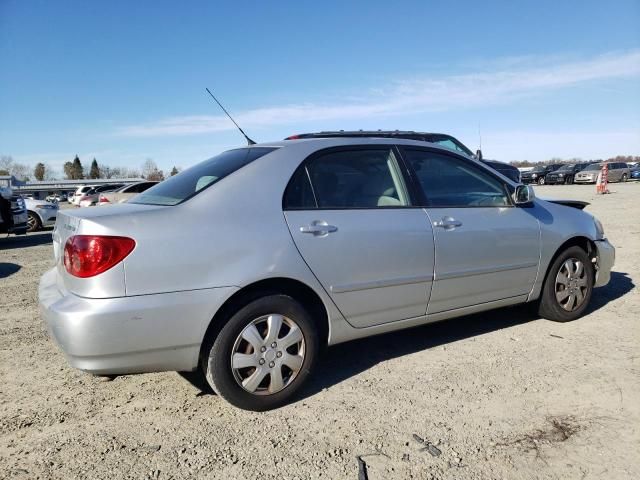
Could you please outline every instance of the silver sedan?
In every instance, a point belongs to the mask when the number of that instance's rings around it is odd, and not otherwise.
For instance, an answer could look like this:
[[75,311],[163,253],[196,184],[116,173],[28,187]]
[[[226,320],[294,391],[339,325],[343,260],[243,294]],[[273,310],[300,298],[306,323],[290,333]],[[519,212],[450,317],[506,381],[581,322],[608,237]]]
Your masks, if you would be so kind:
[[615,253],[597,219],[576,207],[535,198],[532,187],[517,184],[475,160],[425,142],[382,138],[337,138],[289,140],[227,151],[155,186],[123,204],[96,209],[60,210],[53,235],[55,267],[41,278],[39,294],[42,313],[52,335],[74,367],[99,375],[170,370],[201,371],[218,395],[244,410],[267,410],[289,402],[312,372],[322,345],[330,345],[490,309],[530,302],[542,317],[558,321],[571,321],[585,314],[594,288],[608,283]]

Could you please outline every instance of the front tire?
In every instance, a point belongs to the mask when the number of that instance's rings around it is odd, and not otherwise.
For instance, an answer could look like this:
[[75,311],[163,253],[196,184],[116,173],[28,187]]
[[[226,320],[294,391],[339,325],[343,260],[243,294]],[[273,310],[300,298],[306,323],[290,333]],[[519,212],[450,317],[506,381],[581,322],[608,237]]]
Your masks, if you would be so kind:
[[621,180],[621,182],[626,182],[627,180],[627,174],[623,174]]
[[547,274],[539,303],[538,314],[544,318],[560,322],[567,322],[581,317],[587,308],[592,294],[594,281],[594,267],[587,253],[581,247],[573,246],[564,251],[556,258]]
[[27,227],[27,231],[30,232],[34,232],[39,231],[42,227],[41,222],[39,218],[36,214],[32,212],[28,212]]
[[544,185],[545,183],[545,178],[543,177],[539,177],[537,181],[538,184],[540,185]]
[[265,411],[279,407],[289,402],[299,390],[311,372],[317,359],[319,348],[319,337],[313,319],[301,304],[288,295],[267,295],[247,304],[231,317],[216,337],[208,340],[203,351],[201,366],[208,383],[217,394],[238,408],[254,411]]

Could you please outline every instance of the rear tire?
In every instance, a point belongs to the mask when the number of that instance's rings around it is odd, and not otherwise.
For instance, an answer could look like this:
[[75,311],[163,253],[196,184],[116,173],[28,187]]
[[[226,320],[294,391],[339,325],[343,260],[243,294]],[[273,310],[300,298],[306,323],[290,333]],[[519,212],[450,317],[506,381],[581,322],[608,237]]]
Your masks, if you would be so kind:
[[539,303],[538,312],[540,316],[547,319],[560,322],[566,322],[574,320],[582,316],[587,308],[593,291],[594,277],[594,267],[587,253],[580,247],[574,246],[567,249],[556,258],[547,274]]
[[621,180],[621,182],[626,182],[627,180],[627,174],[623,174]]
[[298,301],[287,295],[275,294],[253,300],[231,316],[218,335],[205,341],[201,363],[201,368],[209,385],[220,396],[236,407],[246,410],[263,411],[277,408],[289,402],[300,389],[311,372],[319,354],[319,337],[313,318]]
[[27,232],[34,232],[39,231],[42,227],[41,222],[39,218],[36,214],[32,212],[28,212],[27,228]]
[[545,183],[545,178],[543,177],[539,177],[537,181],[538,184],[540,185],[544,185]]

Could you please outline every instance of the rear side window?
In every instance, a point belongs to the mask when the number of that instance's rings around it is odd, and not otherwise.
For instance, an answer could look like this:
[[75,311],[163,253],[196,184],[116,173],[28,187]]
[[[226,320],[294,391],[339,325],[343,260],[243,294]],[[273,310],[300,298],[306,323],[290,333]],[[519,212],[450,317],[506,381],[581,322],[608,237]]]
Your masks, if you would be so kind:
[[306,209],[310,208],[333,209],[400,207],[408,205],[408,197],[397,161],[391,149],[366,149],[344,150],[325,153],[313,158],[296,171],[287,188],[283,203],[284,209]]
[[128,202],[131,203],[172,206],[178,204],[194,196],[203,190],[213,185],[228,175],[257,159],[276,149],[272,147],[253,147],[230,150],[194,166],[150,188]]

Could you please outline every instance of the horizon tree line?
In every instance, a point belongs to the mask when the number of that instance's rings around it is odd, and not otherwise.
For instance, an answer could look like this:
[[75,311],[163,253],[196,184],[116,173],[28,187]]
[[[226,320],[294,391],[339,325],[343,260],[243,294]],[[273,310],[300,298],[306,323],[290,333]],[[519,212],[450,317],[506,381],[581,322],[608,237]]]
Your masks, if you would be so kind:
[[[63,177],[45,163],[39,162],[31,169],[28,165],[14,161],[10,155],[0,155],[0,175],[12,175],[22,181],[29,181],[33,180],[42,181],[60,180],[105,179],[142,178],[147,180],[160,181],[165,180],[165,173],[157,165],[153,159],[147,158],[139,169],[132,167],[111,167],[107,165],[99,165],[95,157],[93,158],[88,169],[83,164],[77,154],[72,161],[65,162],[63,166]],[[183,169],[174,165],[169,174],[170,177],[177,174]]]
[[[29,181],[33,179],[40,181],[47,181],[64,179],[69,180],[141,178],[160,182],[165,179],[165,173],[157,165],[153,159],[147,158],[139,169],[130,167],[111,167],[107,165],[99,165],[95,157],[93,158],[88,169],[84,167],[78,155],[71,161],[65,162],[63,166],[64,178],[60,178],[57,172],[45,163],[39,161],[33,169],[26,164],[15,162],[10,155],[0,155],[0,175],[12,175],[22,181]],[[507,162],[516,167],[531,167],[537,165],[564,163],[568,164],[575,163],[597,163],[605,161],[612,162],[640,162],[640,156],[626,155],[619,155],[605,159],[582,159],[577,157],[566,159],[555,157],[548,160],[534,162],[527,160],[522,160]],[[181,167],[173,166],[168,176],[173,176],[182,171]]]

